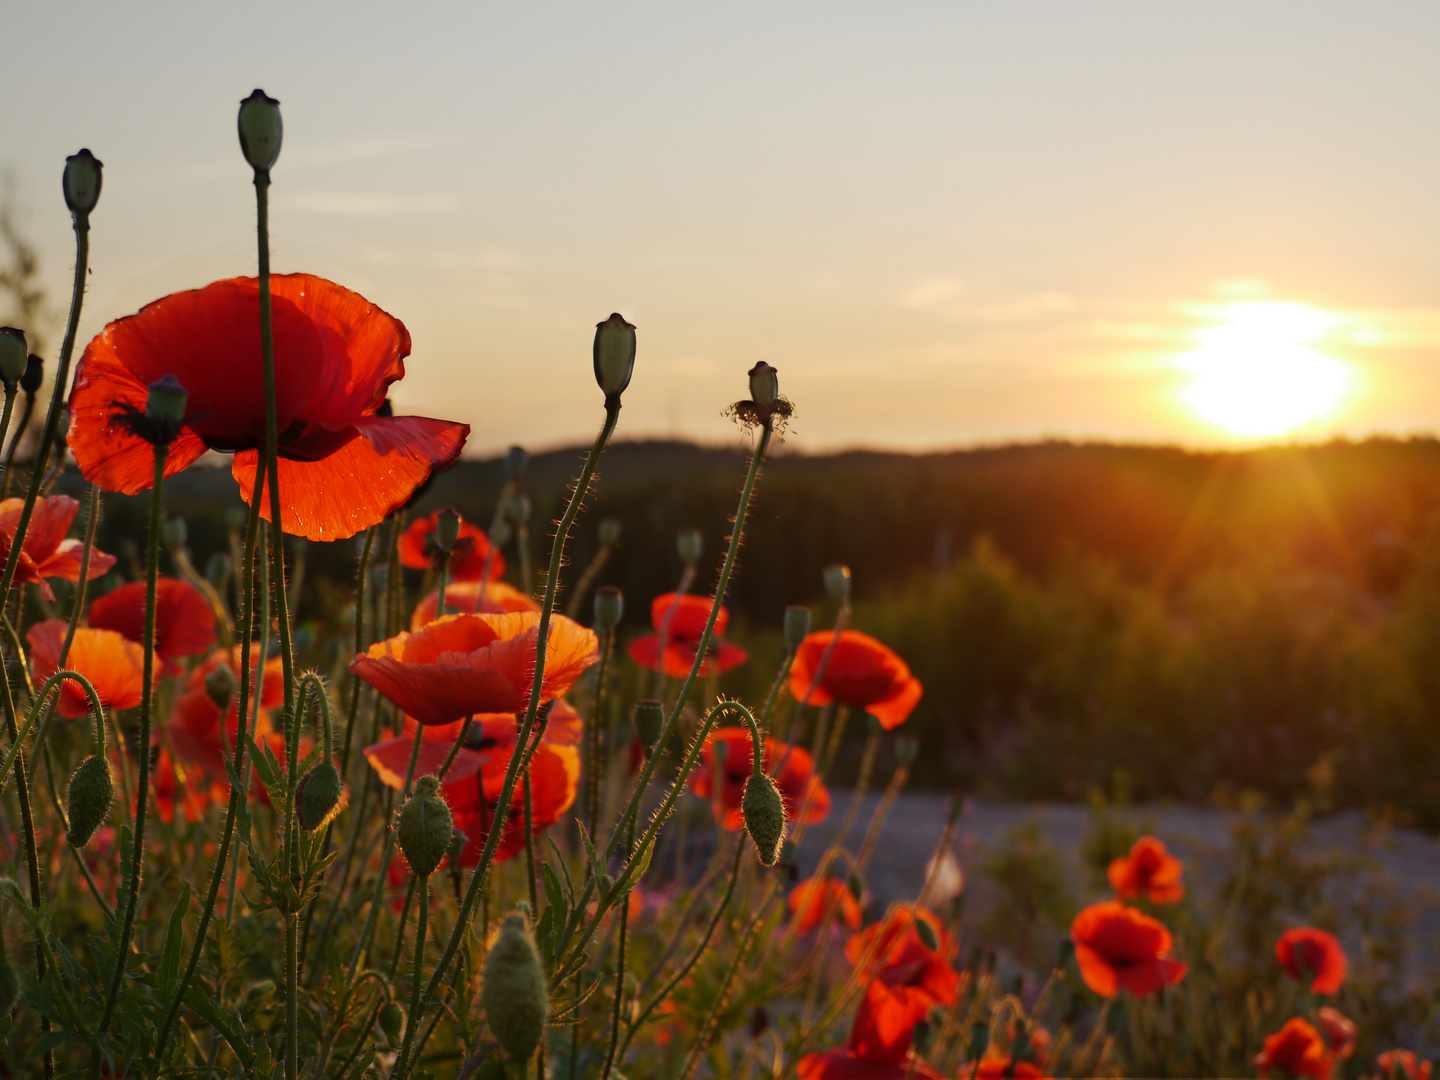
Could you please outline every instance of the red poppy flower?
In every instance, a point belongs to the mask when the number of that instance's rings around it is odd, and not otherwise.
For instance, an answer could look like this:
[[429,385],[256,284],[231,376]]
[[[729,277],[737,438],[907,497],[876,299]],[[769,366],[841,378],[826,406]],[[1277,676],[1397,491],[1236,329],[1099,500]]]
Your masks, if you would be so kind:
[[1173,939],[1168,929],[1158,921],[1116,901],[1093,904],[1079,913],[1072,924],[1071,933],[1082,978],[1091,989],[1102,996],[1113,996],[1121,990],[1128,990],[1137,997],[1143,997],[1165,986],[1178,983],[1186,973],[1188,966],[1167,956],[1173,946]]
[[[151,776],[155,807],[162,821],[168,824],[173,822],[177,806],[183,805],[188,821],[197,822],[203,818],[206,810],[216,798],[216,790],[212,785],[198,782],[198,777],[188,773],[181,779],[183,767],[179,766],[169,750],[161,746]],[[222,798],[228,794],[228,787],[219,793]]]
[[[46,600],[54,601],[54,594],[45,578],[60,577],[73,582],[79,580],[84,541],[64,538],[78,512],[79,504],[75,499],[62,495],[40,498],[35,504],[17,564],[15,582],[34,582]],[[24,504],[24,499],[12,498],[0,502],[0,560],[8,560]],[[116,561],[113,556],[92,548],[87,580],[94,580],[109,571]]]
[[[726,830],[734,831],[743,827],[743,815],[740,807],[745,784],[752,772],[751,739],[748,727],[716,727],[702,749],[702,761],[691,774],[689,785],[694,794],[714,801],[714,781],[718,771],[721,782],[717,811],[719,821]],[[830,811],[830,794],[814,771],[814,760],[806,750],[766,737],[762,765],[768,774],[776,761],[783,761],[778,775],[771,775],[781,793],[787,820],[794,824],[802,806],[808,804],[803,823],[811,824],[824,820]],[[725,747],[723,764],[717,768],[713,753],[716,746]]]
[[836,702],[871,713],[887,731],[904,722],[922,696],[922,687],[903,660],[889,648],[874,638],[856,631],[844,630],[818,682],[816,676],[833,635],[830,631],[809,634],[801,643],[790,670],[789,688],[796,700],[805,700],[807,693],[812,704],[821,705]]
[[1265,1038],[1264,1050],[1255,1058],[1255,1064],[1259,1067],[1262,1077],[1268,1077],[1272,1069],[1283,1070],[1283,1075],[1290,1077],[1307,1076],[1319,1080],[1328,1080],[1332,1072],[1333,1064],[1323,1039],[1313,1026],[1303,1019],[1297,1017],[1288,1021],[1280,1031]]
[[866,1061],[848,1049],[837,1049],[826,1052],[807,1054],[797,1065],[798,1080],[906,1080],[913,1077],[919,1080],[941,1080],[941,1076],[923,1062],[903,1060],[899,1063],[885,1064]]
[[[283,531],[317,540],[343,539],[375,524],[404,503],[432,472],[455,462],[469,432],[467,425],[418,417],[377,417],[389,385],[403,377],[411,340],[403,324],[357,294],[311,274],[271,276]],[[106,489],[135,495],[153,482],[153,447],[116,418],[145,408],[149,384],[168,374],[177,377],[189,394],[185,425],[169,449],[165,470],[170,476],[195,462],[207,449],[235,454],[231,470],[247,503],[251,498],[266,424],[257,278],[236,278],[164,297],[131,316],[111,323],[84,349],[70,400],[69,444],[84,477]],[[269,521],[269,500],[264,499],[259,513]]]
[[917,920],[928,923],[938,946],[932,955],[946,960],[955,952],[955,942],[936,915],[927,909],[911,905],[895,905],[877,922],[850,937],[845,946],[845,958],[857,968],[856,979],[870,979],[905,955],[913,955],[912,945],[918,944],[929,952],[916,928]]
[[[112,631],[77,627],[65,665],[84,676],[92,683],[102,704],[117,710],[133,708],[142,701],[144,652],[141,646]],[[34,624],[25,637],[31,648],[31,659],[35,678],[43,682],[55,674],[67,627],[66,619],[51,619]],[[89,698],[73,680],[66,680],[60,692],[57,710],[61,716],[72,719],[87,716],[90,712]]]
[[1337,939],[1327,932],[1309,927],[1301,927],[1284,932],[1277,942],[1275,950],[1277,959],[1289,976],[1303,982],[1310,979],[1310,989],[1316,994],[1335,994],[1339,989],[1347,972],[1347,958]]
[[[180,669],[173,661],[180,657],[197,655],[208,651],[215,641],[215,614],[206,597],[190,583],[168,577],[157,579],[155,651],[167,664],[167,672],[177,674]],[[146,585],[143,581],[124,585],[92,602],[88,615],[89,624],[94,628],[114,630],[129,640],[143,644]]]
[[[663,661],[666,676],[681,678],[687,676],[694,665],[699,642],[714,605],[714,600],[671,592],[657,597],[652,603],[652,624],[655,631],[632,640],[627,647],[631,660],[650,670],[660,670],[660,635],[667,613],[673,611],[666,633],[666,646]],[[702,678],[714,673],[722,673],[747,662],[748,652],[722,639],[730,614],[722,604],[699,673]]]
[[962,1066],[960,1075],[978,1080],[1045,1080],[1042,1068],[1031,1062],[1023,1060],[1015,1063],[1008,1054],[988,1054],[981,1058],[977,1069],[969,1065]]
[[[224,760],[233,750],[239,719],[239,693],[234,695],[224,715],[225,735],[221,731],[222,713],[205,691],[205,680],[220,663],[228,664],[239,680],[241,651],[237,645],[229,652],[217,649],[189,672],[181,686],[172,711],[169,733],[177,754],[181,760],[201,770],[228,794],[228,781]],[[272,733],[270,711],[280,706],[284,698],[283,660],[277,656],[268,659],[260,683],[260,710],[252,736],[263,738]],[[258,672],[260,648],[256,643],[251,650],[251,689],[253,694]]]
[[1337,1060],[1348,1058],[1354,1051],[1357,1034],[1357,1026],[1342,1013],[1330,1006],[1323,1006],[1318,1009],[1319,1029],[1332,1056]]
[[862,921],[862,913],[859,905],[845,882],[832,878],[811,878],[798,883],[789,894],[787,905],[796,918],[796,933],[806,933],[818,928],[825,919],[827,911],[833,909],[832,926],[836,922],[853,930],[858,929]]
[[1120,898],[1127,899],[1145,895],[1154,904],[1165,904],[1177,902],[1183,897],[1184,887],[1182,883],[1183,863],[1169,854],[1163,842],[1153,837],[1145,836],[1137,840],[1128,855],[1114,860],[1108,868],[1109,882]]
[[[484,585],[479,580],[446,585],[446,614],[461,613],[465,614],[540,611],[540,603],[513,586],[501,581],[491,581]],[[412,615],[411,630],[418,630],[435,620],[437,608],[437,592],[432,591],[418,603]]]
[[904,1061],[910,1050],[914,1027],[935,1005],[954,1005],[961,977],[914,935],[905,937],[891,953],[889,960],[870,981],[854,1021],[848,1046],[859,1056],[867,1061],[894,1063]]
[[1380,1077],[1376,1080],[1430,1080],[1432,1073],[1432,1063],[1427,1060],[1419,1060],[1414,1052],[1406,1050],[1392,1050],[1378,1054],[1377,1063],[1380,1069]]
[[[528,705],[534,673],[540,615],[529,613],[447,615],[416,632],[405,632],[374,645],[351,662],[350,669],[424,726],[446,724],[474,714],[520,712]],[[598,640],[595,633],[558,614],[550,622],[541,702],[562,695],[598,657]]]
[[[487,535],[480,527],[462,519],[458,542],[447,563],[447,578],[454,583],[480,581],[484,573],[487,555],[490,559],[489,577],[493,580],[503,576],[506,563],[499,548],[493,550]],[[432,539],[438,517],[438,511],[417,519],[402,533],[399,542],[399,554],[402,565],[414,569],[426,569],[430,567],[437,552]]]

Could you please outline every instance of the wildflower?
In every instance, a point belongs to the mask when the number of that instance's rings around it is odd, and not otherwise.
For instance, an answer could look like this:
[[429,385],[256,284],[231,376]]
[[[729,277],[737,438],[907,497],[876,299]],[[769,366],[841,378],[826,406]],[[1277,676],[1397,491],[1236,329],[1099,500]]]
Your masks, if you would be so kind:
[[[178,758],[202,770],[219,785],[222,792],[228,793],[228,782],[224,761],[233,746],[238,730],[239,694],[231,694],[225,707],[216,704],[209,691],[213,673],[223,666],[231,671],[231,678],[237,686],[242,652],[238,646],[229,651],[217,649],[189,672],[181,686],[171,716],[169,732]],[[269,710],[279,707],[284,698],[283,661],[279,656],[268,659],[262,676],[258,671],[260,648],[257,643],[251,647],[251,695],[249,699],[253,706],[256,681],[259,676],[259,711],[254,729],[246,727],[252,737],[263,739],[271,733]]]
[[[718,821],[727,830],[738,830],[744,822],[742,803],[745,786],[752,773],[751,736],[747,726],[714,728],[702,749],[702,763],[692,772],[689,783],[694,793],[716,803]],[[766,737],[761,767],[768,772],[776,762],[781,762],[779,774],[772,778],[780,790],[787,821],[811,824],[824,820],[830,811],[831,797],[815,771],[813,758],[806,750]],[[723,761],[717,765],[714,759],[714,747],[725,746]],[[719,797],[715,798],[716,773],[720,782]],[[803,819],[797,816],[808,802]]]
[[886,964],[877,971],[868,985],[853,1024],[848,1045],[865,1060],[889,1063],[903,1062],[911,1049],[914,1026],[936,1006],[955,1005],[960,979],[959,974],[934,952],[924,946],[917,935],[907,936],[891,951]]
[[1319,1029],[1332,1056],[1338,1061],[1349,1057],[1354,1052],[1357,1033],[1356,1025],[1339,1011],[1329,1006],[1321,1006],[1318,1011]]
[[822,1053],[808,1053],[797,1065],[798,1080],[910,1080],[940,1080],[940,1075],[921,1061],[904,1059],[896,1063],[886,1064],[867,1061],[848,1048],[841,1048]]
[[[485,575],[485,563],[489,558],[489,579],[497,579],[504,575],[505,559],[499,549],[493,549],[489,539],[483,530],[468,521],[461,521],[459,539],[451,552],[447,565],[447,575],[451,583],[478,581]],[[399,552],[402,565],[414,569],[426,569],[433,565],[439,551],[435,541],[435,531],[439,516],[437,512],[415,520],[400,537]],[[452,594],[447,586],[447,605]]]
[[1182,862],[1169,854],[1163,842],[1153,837],[1145,836],[1136,841],[1128,855],[1114,860],[1108,868],[1109,882],[1122,900],[1145,895],[1153,904],[1165,904],[1177,902],[1183,897],[1184,887],[1181,881],[1183,866]]
[[[15,577],[16,582],[34,582],[46,600],[53,601],[56,597],[45,579],[53,576],[78,583],[83,555],[83,540],[64,538],[79,510],[79,502],[67,496],[47,496],[37,500],[23,541]],[[0,502],[0,560],[8,559],[23,509],[24,499],[12,498]],[[92,548],[87,580],[94,580],[110,570],[117,560],[112,556]]]
[[[283,531],[316,540],[343,539],[375,524],[404,503],[433,472],[454,463],[468,435],[468,425],[424,418],[376,415],[390,384],[402,378],[411,340],[402,323],[355,293],[317,276],[300,274],[271,276]],[[247,503],[253,494],[265,424],[258,279],[236,278],[164,297],[129,317],[110,323],[86,348],[78,367],[70,404],[69,446],[85,478],[108,490],[134,495],[152,486],[154,466],[152,445],[114,420],[144,408],[150,383],[167,374],[177,376],[190,392],[185,423],[167,451],[166,476],[188,467],[208,449],[235,454],[231,470]],[[261,516],[269,520],[269,500],[261,500]]]
[[1301,927],[1284,932],[1277,942],[1275,952],[1277,959],[1287,974],[1301,982],[1309,981],[1311,991],[1318,994],[1334,994],[1339,990],[1347,970],[1347,958],[1337,939],[1327,932],[1310,927]]
[[1144,997],[1165,986],[1178,983],[1188,970],[1186,965],[1169,957],[1173,939],[1168,929],[1158,921],[1115,900],[1093,904],[1079,913],[1072,924],[1071,933],[1082,978],[1093,991],[1107,998],[1127,989],[1137,997]]
[[[516,713],[528,705],[535,667],[539,614],[518,613],[445,616],[415,632],[403,633],[374,645],[351,662],[350,669],[422,725],[446,724],[477,713]],[[562,616],[554,616],[550,624],[541,702],[563,694],[598,657],[597,635]]]
[[833,635],[830,631],[808,634],[800,645],[790,671],[789,688],[796,700],[804,700],[808,692],[810,704],[821,705],[836,702],[871,713],[887,731],[903,723],[922,696],[922,687],[903,660],[884,644],[866,634],[845,629],[840,637],[818,682],[816,676]]
[[[102,704],[117,710],[132,708],[140,704],[142,698],[144,653],[141,646],[110,630],[77,628],[66,661],[67,668],[83,675],[92,683]],[[51,619],[34,624],[26,634],[36,679],[42,681],[55,674],[68,623],[62,619]],[[72,680],[66,680],[59,693],[58,713],[73,720],[90,714],[89,696]]]
[[1318,1080],[1328,1080],[1332,1071],[1333,1063],[1323,1039],[1313,1026],[1305,1020],[1297,1017],[1288,1021],[1280,1031],[1267,1037],[1262,1052],[1254,1059],[1263,1077],[1268,1077],[1272,1069],[1283,1070],[1282,1076],[1290,1077],[1308,1076]]
[[[160,577],[157,581],[154,651],[166,662],[167,673],[178,674],[181,669],[175,662],[180,657],[192,656],[208,652],[215,640],[215,614],[205,596],[193,586],[176,578]],[[146,582],[132,582],[96,599],[90,606],[88,621],[92,628],[114,630],[130,641],[143,644],[146,595]]]
[[1378,1055],[1377,1064],[1380,1070],[1380,1075],[1376,1080],[1430,1080],[1434,1068],[1429,1060],[1419,1060],[1414,1052],[1406,1050],[1389,1050]]
[[859,929],[862,921],[862,913],[858,902],[844,882],[833,878],[811,878],[798,883],[790,892],[787,904],[796,920],[796,933],[807,933],[819,927],[824,920],[828,910],[835,910],[834,918],[842,925],[854,930]]
[[1007,1054],[989,1054],[982,1058],[977,1067],[962,1065],[961,1075],[976,1080],[1041,1080],[1045,1080],[1042,1067],[1030,1061],[1023,1060],[1016,1062]]
[[[666,633],[666,644],[663,661],[665,675],[673,677],[686,677],[694,664],[700,639],[715,603],[712,599],[671,593],[658,596],[652,603],[652,621],[655,631],[629,642],[628,652],[634,662],[651,670],[658,670],[661,665],[659,638],[662,627]],[[746,662],[748,655],[744,649],[722,640],[729,616],[728,609],[720,605],[705,658],[699,672],[701,677],[724,672]],[[668,614],[669,626],[664,626]]]
[[[476,580],[446,586],[446,602],[447,614],[496,614],[508,612],[540,611],[540,604],[531,597],[513,586],[501,581],[480,582]],[[438,604],[437,591],[431,591],[417,605],[412,615],[410,630],[417,631],[435,620]]]

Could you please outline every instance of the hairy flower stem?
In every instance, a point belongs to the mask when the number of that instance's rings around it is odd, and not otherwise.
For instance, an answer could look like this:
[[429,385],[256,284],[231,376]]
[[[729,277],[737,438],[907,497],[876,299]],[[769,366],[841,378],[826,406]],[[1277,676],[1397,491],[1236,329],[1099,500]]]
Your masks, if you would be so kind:
[[595,837],[598,820],[601,784],[600,779],[604,766],[602,760],[604,753],[601,730],[604,714],[606,681],[608,662],[614,646],[615,635],[613,628],[606,632],[601,641],[599,662],[597,666],[595,695],[591,718],[586,734],[588,754],[586,782],[586,804],[590,836]]
[[[245,740],[238,738],[248,724],[250,732],[257,730],[264,685],[264,672],[268,662],[269,637],[268,632],[270,605],[268,562],[263,555],[263,524],[257,515],[263,494],[258,490],[252,503],[251,518],[253,529],[247,527],[246,550],[244,562],[248,595],[245,608],[247,627],[246,634],[254,634],[251,625],[258,577],[259,613],[259,637],[256,661],[251,662],[251,645],[242,645],[241,668],[237,721],[237,744],[245,746]],[[238,845],[233,848],[227,890],[226,924],[233,925],[240,849]],[[249,759],[243,754],[238,756],[238,786],[232,777],[232,796],[237,786],[241,793],[240,797],[248,802],[249,780]]]
[[[113,974],[104,1009],[97,1028],[97,1040],[105,1034],[113,1016],[125,971],[138,902],[143,864],[150,780],[152,701],[154,694],[154,651],[160,526],[162,521],[163,493],[168,444],[157,444],[154,448],[154,473],[147,541],[146,586],[141,701],[135,824],[133,838],[131,875]],[[101,1047],[98,1040],[91,1055],[91,1075],[98,1078],[101,1065]]]
[[408,1057],[420,1019],[420,1002],[429,900],[428,877],[419,876],[418,888],[419,898],[411,989],[410,1008],[397,1066],[403,1066]]
[[527,766],[522,773],[522,809],[523,819],[522,823],[525,841],[526,869],[529,895],[530,911],[538,913],[538,893],[534,852],[532,788],[529,770]]
[[[376,529],[372,528],[366,531],[365,541],[360,557],[357,578],[355,604],[355,650],[358,655],[365,650],[366,589],[369,565]],[[354,733],[364,681],[357,675],[352,675],[351,694],[344,740],[342,745],[340,771],[343,776],[347,776]]]
[[[538,714],[542,692],[549,627],[557,595],[566,542],[571,527],[588,493],[596,467],[618,421],[620,400],[607,398],[605,421],[595,440],[555,533],[548,569],[536,640],[536,656],[530,699],[516,739],[516,747],[527,747]],[[434,999],[465,934],[469,918],[478,897],[481,893],[503,829],[500,816],[511,805],[523,756],[517,752],[511,758],[497,804],[500,809],[495,826],[488,829],[485,845],[461,903],[455,925],[421,999],[421,1009],[427,1009]],[[406,1072],[397,1068],[391,1080],[404,1080]],[[423,1039],[416,1051],[417,1058],[423,1047]]]
[[[607,1053],[600,1080],[609,1080],[620,1039],[620,1028],[624,990],[629,905],[627,897],[618,910],[616,976],[610,1037]],[[627,862],[633,852],[635,820],[631,817],[624,854]]]

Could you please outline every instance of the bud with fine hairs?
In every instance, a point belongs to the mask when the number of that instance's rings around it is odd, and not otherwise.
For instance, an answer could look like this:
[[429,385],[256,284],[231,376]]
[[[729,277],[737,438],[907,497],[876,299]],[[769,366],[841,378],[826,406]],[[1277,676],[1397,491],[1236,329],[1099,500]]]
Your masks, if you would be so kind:
[[684,566],[693,568],[700,559],[703,549],[703,538],[698,529],[688,528],[680,531],[677,536],[677,551]]
[[79,221],[85,221],[98,202],[102,184],[103,163],[96,159],[89,149],[82,148],[77,154],[67,157],[62,179],[62,186],[66,205]]
[[398,1046],[402,1038],[406,1020],[406,1015],[403,1007],[394,1001],[385,1003],[378,1012],[378,1021],[382,1032],[392,1046]]
[[481,995],[488,1026],[501,1047],[512,1060],[526,1062],[534,1054],[543,1036],[549,1013],[548,980],[525,913],[519,909],[506,916],[486,958]]
[[435,545],[440,551],[448,553],[453,550],[459,538],[461,525],[461,517],[458,511],[453,507],[447,507],[437,514],[434,536]]
[[444,799],[438,795],[439,782],[436,776],[426,775],[416,781],[414,790],[397,817],[396,832],[398,843],[411,870],[419,876],[428,878],[438,867],[446,855],[450,846],[453,823],[451,812]]
[[807,607],[796,605],[786,607],[783,624],[785,641],[788,647],[797,650],[809,632],[811,621],[811,613]]
[[270,98],[263,90],[256,88],[249,97],[241,101],[238,117],[238,131],[242,151],[247,161],[257,172],[267,173],[277,160],[281,148],[283,125],[278,100]]
[[624,611],[623,594],[620,589],[614,586],[603,586],[596,591],[594,599],[594,617],[595,629],[602,634],[612,631],[621,620]]
[[70,824],[66,837],[67,843],[76,848],[84,848],[108,816],[114,797],[114,786],[108,759],[92,754],[82,762],[70,779],[67,794],[67,814]]
[[634,711],[634,721],[635,733],[647,755],[653,754],[664,724],[664,705],[658,700],[648,699],[637,702]]
[[324,761],[315,766],[301,778],[296,790],[296,813],[301,827],[307,831],[314,831],[331,822],[344,808],[346,802],[344,785],[338,770],[332,762]]
[[7,326],[0,328],[0,381],[3,381],[7,393],[14,393],[25,373],[28,363],[28,347],[25,333],[19,329]]
[[636,328],[616,312],[597,325],[593,348],[594,374],[598,384],[606,396],[606,406],[616,405],[631,379],[636,351]]
[[786,828],[786,820],[782,796],[773,779],[762,772],[756,771],[747,779],[741,802],[741,808],[745,827],[755,844],[761,864],[772,867],[779,859]]
[[823,571],[823,580],[826,591],[833,599],[841,600],[849,597],[851,592],[851,571],[847,565],[837,563],[827,566]]

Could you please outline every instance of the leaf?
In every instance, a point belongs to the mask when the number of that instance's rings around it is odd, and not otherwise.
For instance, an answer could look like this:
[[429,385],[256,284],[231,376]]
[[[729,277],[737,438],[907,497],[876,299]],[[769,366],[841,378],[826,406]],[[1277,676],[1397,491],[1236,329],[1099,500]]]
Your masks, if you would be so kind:
[[284,801],[277,797],[277,793],[284,791],[283,771],[277,759],[267,743],[257,745],[252,737],[250,741],[251,752],[250,757],[257,776],[275,805]]
[[566,896],[572,906],[575,900],[575,894],[573,882],[570,876],[566,860],[556,844],[554,838],[547,831],[545,838],[555,856],[556,861],[565,877],[566,891]]
[[179,969],[183,940],[183,921],[191,900],[191,890],[188,883],[183,883],[180,897],[171,915],[161,952],[161,958],[157,972],[160,995],[163,1001],[168,1002],[172,999],[179,979]]
[[550,969],[553,965],[554,933],[554,914],[557,909],[552,906],[545,908],[537,924],[535,935],[544,958],[546,970]]
[[542,863],[541,869],[545,894],[550,907],[558,911],[562,920],[568,917],[569,907],[562,892],[559,879],[548,863]]
[[584,825],[577,818],[576,823],[589,860],[592,876],[597,880],[604,875],[604,867],[599,858]]

